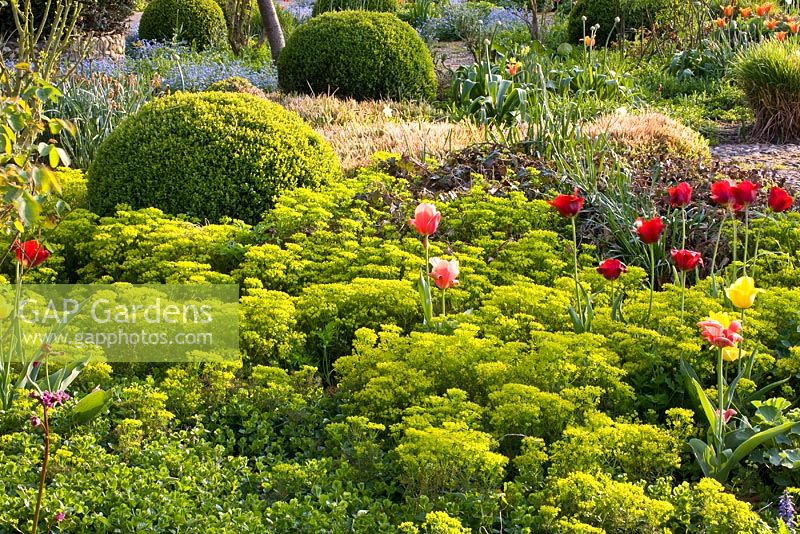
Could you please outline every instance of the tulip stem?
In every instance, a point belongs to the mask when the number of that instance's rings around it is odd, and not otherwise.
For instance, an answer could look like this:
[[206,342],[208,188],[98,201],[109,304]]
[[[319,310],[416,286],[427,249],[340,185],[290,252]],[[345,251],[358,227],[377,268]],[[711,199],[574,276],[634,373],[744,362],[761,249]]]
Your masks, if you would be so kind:
[[43,462],[41,470],[40,477],[37,499],[34,512],[33,523],[31,534],[36,534],[38,528],[39,518],[41,507],[44,497],[46,476],[49,459],[50,447],[50,439],[48,413],[48,407],[43,405],[43,429],[44,447]]
[[429,248],[429,240],[427,236],[425,236],[423,242],[425,251],[426,265],[426,270],[429,277],[430,275],[430,269]]
[[443,289],[442,292],[441,302],[442,306],[442,316],[446,318],[446,298],[445,300],[446,294],[446,289]]
[[732,265],[733,269],[731,281],[736,280],[737,265],[736,267],[738,253],[737,255],[738,241],[737,237],[738,229],[738,221],[734,215],[733,224],[733,238],[732,261]]
[[647,316],[647,320],[649,321],[652,311],[655,280],[655,244],[651,243],[649,246],[650,250],[650,290],[648,311]]
[[685,302],[686,280],[686,275],[687,277],[686,271],[682,271],[681,276],[681,324],[683,324],[685,311]]
[[743,263],[743,274],[747,277],[747,270],[748,255],[749,233],[749,209],[745,207],[745,221],[744,234],[745,232],[744,240]]
[[722,451],[724,444],[723,436],[724,390],[723,363],[723,348],[720,347],[718,352],[717,373],[718,385],[717,383],[718,393],[718,400],[717,429],[717,444],[716,448],[717,468],[721,467]]
[[578,261],[577,242],[577,231],[575,217],[571,217],[573,240],[573,248],[574,270],[575,286],[576,306],[582,320],[584,317],[584,311],[581,303],[579,281]]
[[682,213],[682,244],[681,248],[684,249],[686,248],[686,209],[683,205],[681,209]]
[[[741,368],[744,351],[744,340],[743,338],[739,345],[739,352],[738,356],[739,366],[739,372],[741,372]],[[741,311],[741,315],[740,320],[743,330],[744,326],[745,316],[746,309],[743,308]],[[748,374],[748,380],[750,377]]]
[[710,273],[712,278],[713,283],[713,287],[714,297],[716,297],[718,293],[717,283],[715,269],[718,250],[721,239],[721,236],[723,228],[728,216],[728,211],[726,210],[720,225],[713,253]]

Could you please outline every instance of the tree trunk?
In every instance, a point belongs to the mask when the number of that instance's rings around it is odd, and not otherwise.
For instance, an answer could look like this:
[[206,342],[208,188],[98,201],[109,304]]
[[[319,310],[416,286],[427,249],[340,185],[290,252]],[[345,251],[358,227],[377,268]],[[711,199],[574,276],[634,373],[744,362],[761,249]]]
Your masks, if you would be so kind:
[[272,57],[274,61],[277,61],[281,51],[285,47],[285,42],[284,38],[275,7],[272,0],[257,0],[258,5],[262,21],[263,29],[270,47]]
[[540,31],[539,28],[539,22],[537,16],[538,8],[538,4],[537,0],[530,0],[531,7],[532,11],[532,16],[531,21],[529,25],[529,33],[532,40],[538,40]]

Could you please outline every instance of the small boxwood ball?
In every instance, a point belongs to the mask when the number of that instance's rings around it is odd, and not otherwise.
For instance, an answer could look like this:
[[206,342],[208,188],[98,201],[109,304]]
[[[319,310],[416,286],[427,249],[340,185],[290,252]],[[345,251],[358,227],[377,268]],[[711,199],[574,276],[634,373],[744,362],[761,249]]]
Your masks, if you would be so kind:
[[331,147],[296,114],[276,104],[252,95],[217,92],[199,93],[179,93],[161,98],[142,107],[138,113],[124,120],[102,144],[88,171],[87,195],[91,209],[101,215],[113,214],[118,204],[127,204],[134,208],[155,207],[171,214],[187,214],[192,217],[216,221],[227,216],[255,224],[283,190],[301,186],[313,187],[340,176],[339,161]]
[[279,83],[283,89],[290,92],[323,93],[362,100],[383,98],[406,99],[428,99],[435,96],[437,86],[432,58],[425,44],[413,28],[392,14],[360,11],[328,12],[302,25],[292,34],[278,60]]
[[222,8],[213,0],[151,0],[143,12],[139,27],[139,37],[146,40],[169,41],[175,37],[201,48],[224,42],[227,34],[227,28],[224,14]]

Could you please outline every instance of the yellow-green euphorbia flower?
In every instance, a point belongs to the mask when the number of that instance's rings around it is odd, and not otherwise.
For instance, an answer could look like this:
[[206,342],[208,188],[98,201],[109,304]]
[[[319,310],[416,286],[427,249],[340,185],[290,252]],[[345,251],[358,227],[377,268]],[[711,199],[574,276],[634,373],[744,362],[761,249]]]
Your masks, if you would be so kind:
[[726,294],[735,307],[742,309],[747,309],[753,306],[756,297],[758,293],[764,292],[764,290],[755,287],[755,283],[753,277],[743,276],[735,281],[730,287],[726,289]]
[[5,301],[1,296],[0,298],[0,320],[4,320],[10,316],[13,310],[13,306]]

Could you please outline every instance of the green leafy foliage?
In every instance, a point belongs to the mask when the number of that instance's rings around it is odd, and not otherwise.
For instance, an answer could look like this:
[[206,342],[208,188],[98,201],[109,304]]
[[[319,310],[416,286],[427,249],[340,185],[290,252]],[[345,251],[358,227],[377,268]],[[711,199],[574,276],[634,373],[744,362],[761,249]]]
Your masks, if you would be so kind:
[[[145,106],[135,115],[124,121],[102,144],[89,170],[88,195],[92,209],[99,214],[112,214],[117,204],[125,203],[136,208],[153,206],[174,214],[184,213],[205,219],[218,220],[226,215],[255,223],[283,189],[299,186],[315,186],[335,178],[339,172],[337,159],[331,148],[296,115],[274,104],[250,95],[223,93],[181,93],[160,99]],[[164,176],[180,176],[175,180],[164,180]]]
[[280,85],[286,91],[330,93],[345,97],[350,96],[359,100],[384,98],[407,99],[430,99],[436,94],[436,81],[431,56],[422,40],[409,25],[390,13],[382,13],[349,11],[329,13],[316,17],[296,30],[289,39],[278,61]]

